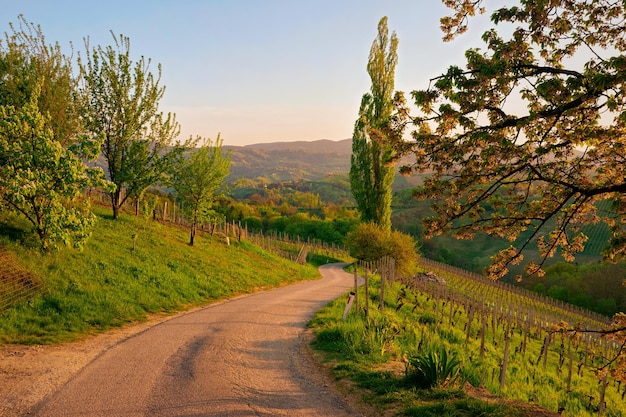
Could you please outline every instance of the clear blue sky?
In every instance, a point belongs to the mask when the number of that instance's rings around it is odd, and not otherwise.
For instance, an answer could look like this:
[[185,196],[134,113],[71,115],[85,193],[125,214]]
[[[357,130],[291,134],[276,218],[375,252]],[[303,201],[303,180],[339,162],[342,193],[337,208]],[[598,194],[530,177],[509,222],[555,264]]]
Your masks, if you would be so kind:
[[161,111],[176,113],[184,137],[200,135],[214,139],[220,131],[225,145],[242,145],[262,142],[327,139],[342,140],[351,136],[361,97],[371,87],[366,67],[370,47],[377,33],[377,25],[381,17],[388,16],[389,31],[396,31],[399,41],[396,89],[407,92],[427,87],[429,79],[442,73],[451,64],[463,65],[463,51],[471,46],[480,46],[479,37],[484,28],[474,26],[470,32],[452,43],[442,43],[438,19],[448,11],[439,0],[126,0],[91,1],[81,0],[0,0],[2,33],[22,14],[29,21],[40,25],[48,43],[58,42],[69,55],[71,42],[75,52],[85,53],[83,39],[88,36],[92,45],[109,46],[113,41],[110,31],[128,36],[131,42],[131,55],[136,60],[142,55],[152,60],[154,72],[157,63],[161,63],[166,91],[161,104]]

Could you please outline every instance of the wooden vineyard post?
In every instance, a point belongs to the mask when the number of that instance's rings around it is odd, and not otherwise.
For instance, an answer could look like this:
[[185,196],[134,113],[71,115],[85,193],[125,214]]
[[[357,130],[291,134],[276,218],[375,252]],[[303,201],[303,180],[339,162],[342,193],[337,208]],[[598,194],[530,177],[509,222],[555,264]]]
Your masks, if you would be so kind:
[[468,342],[470,338],[471,332],[471,327],[473,322],[474,316],[474,307],[475,306],[471,305],[470,306],[468,314],[468,320],[466,329],[466,333],[465,344],[467,345]]
[[481,314],[481,328],[480,337],[481,341],[480,346],[480,358],[482,359],[484,358],[485,348],[485,343],[486,325],[487,319],[486,315],[486,311]]
[[551,341],[551,335],[549,332],[546,337],[545,350],[543,360],[543,369],[545,370],[547,367],[547,361],[549,349]]
[[504,352],[500,376],[500,390],[503,390],[505,385],[506,374],[508,363],[509,356],[510,340],[511,339],[510,332],[510,323],[507,319],[506,331],[505,329],[504,339],[505,343]]
[[364,305],[365,313],[365,318],[367,319],[369,315],[369,285],[368,270],[368,266],[367,263],[364,269],[365,289],[365,307]]
[[571,386],[573,367],[573,357],[574,355],[572,349],[572,335],[569,335],[568,340],[568,366],[567,387],[567,393],[571,393]]
[[356,261],[353,263],[354,273],[354,290],[355,296],[354,301],[355,309],[358,313],[359,305],[359,298],[358,293],[359,295],[358,288],[358,264]]
[[[606,403],[605,399],[606,389],[608,385],[608,379],[609,369],[607,368],[603,370],[603,375],[600,388],[601,389],[599,403],[598,415],[601,416],[603,415],[606,408]],[[608,343],[609,342],[605,341],[605,346],[603,358],[603,367],[607,367]]]
[[523,339],[521,351],[522,351],[522,357],[525,358],[527,343],[528,336],[531,330],[531,327],[529,318],[527,317],[525,322],[526,326],[524,326],[523,331]]
[[385,277],[387,269],[387,267],[386,263],[387,259],[383,258],[382,260],[381,258],[380,272],[381,282],[380,286],[380,290],[379,311],[383,311],[384,307],[385,285]]

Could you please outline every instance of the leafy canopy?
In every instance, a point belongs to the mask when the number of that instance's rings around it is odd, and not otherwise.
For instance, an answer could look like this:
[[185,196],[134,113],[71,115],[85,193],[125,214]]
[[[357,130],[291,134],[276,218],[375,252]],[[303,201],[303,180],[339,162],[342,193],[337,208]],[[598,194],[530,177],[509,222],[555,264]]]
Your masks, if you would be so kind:
[[48,45],[40,26],[28,22],[20,14],[17,25],[9,23],[10,31],[5,33],[4,40],[0,39],[0,105],[9,105],[19,108],[29,104],[33,96],[37,94],[37,105],[53,135],[55,140],[66,146],[75,143],[81,130],[76,92],[76,80],[73,74],[70,58],[63,54],[58,43]]
[[139,199],[148,187],[161,181],[174,159],[194,142],[190,139],[183,144],[176,141],[180,130],[174,114],[165,114],[159,111],[159,103],[166,89],[160,85],[161,67],[158,65],[156,77],[150,70],[150,61],[142,57],[135,63],[130,57],[130,39],[120,34],[119,39],[114,36],[115,46],[89,48],[88,38],[85,42],[86,57],[79,60],[81,75],[80,93],[84,100],[82,112],[87,129],[95,135],[104,135],[102,152],[107,164],[107,170],[110,180],[117,187],[110,194],[114,217],[118,218],[118,211],[128,199]]
[[84,135],[75,92],[76,80],[73,75],[70,59],[62,53],[58,44],[47,44],[40,27],[26,21],[22,16],[18,16],[18,25],[10,24],[10,30],[0,42],[0,209],[18,213],[31,223],[40,240],[42,247],[47,250],[62,244],[80,247],[89,235],[95,219],[88,206],[80,201],[79,197],[86,188],[92,186],[108,187],[101,169],[88,169],[82,160],[95,158],[99,152],[102,137],[97,135]]
[[212,204],[226,177],[229,173],[231,159],[230,152],[224,153],[222,145],[223,142],[219,135],[214,143],[209,139],[203,139],[201,148],[193,149],[187,157],[180,155],[173,167],[171,183],[179,198],[189,210],[191,217],[190,243],[193,247],[197,223],[206,219]]
[[89,236],[95,221],[95,216],[87,207],[76,200],[86,188],[92,186],[107,186],[102,170],[98,168],[88,169],[72,149],[67,149],[54,139],[53,131],[47,128],[46,118],[40,113],[37,105],[38,95],[34,94],[30,102],[21,108],[10,106],[0,106],[0,208],[4,207],[21,214],[32,224],[41,242],[43,249],[48,250],[61,244],[81,247]]
[[[412,140],[398,142],[399,151],[413,153],[416,163],[402,168],[405,173],[416,171],[433,173],[416,196],[433,199],[435,215],[427,221],[427,231],[431,236],[453,230],[457,237],[470,239],[479,231],[514,241],[527,230],[524,239],[495,256],[488,272],[494,279],[505,275],[508,264],[522,262],[522,250],[536,240],[542,257],[540,262],[527,264],[527,273],[540,273],[543,262],[558,252],[570,262],[583,249],[587,238],[581,231],[581,225],[604,222],[611,227],[612,237],[604,257],[613,261],[623,258],[626,250],[626,136],[626,55],[626,25],[626,5],[622,2],[594,1],[544,0],[540,1],[496,2],[490,16],[494,26],[483,34],[485,49],[468,49],[464,66],[452,66],[442,75],[432,79],[429,88],[410,93],[418,110],[414,115],[400,102],[397,108],[397,129],[413,123]],[[442,0],[454,12],[441,20],[445,40],[450,40],[466,30],[471,15],[487,12],[482,0]],[[597,203],[608,199],[612,204],[612,210],[600,210]]]
[[388,256],[394,258],[396,271],[401,275],[406,276],[412,275],[415,269],[418,257],[416,251],[416,244],[411,236],[397,231],[391,231],[373,223],[360,223],[357,227],[346,235],[345,243],[349,250],[352,257],[368,262],[373,262]]

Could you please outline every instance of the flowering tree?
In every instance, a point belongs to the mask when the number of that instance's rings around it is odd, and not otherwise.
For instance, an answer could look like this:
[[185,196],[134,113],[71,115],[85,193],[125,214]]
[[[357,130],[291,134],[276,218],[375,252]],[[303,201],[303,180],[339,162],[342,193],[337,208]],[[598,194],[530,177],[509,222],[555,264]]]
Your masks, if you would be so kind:
[[[611,238],[604,255],[607,260],[616,261],[625,257],[626,245],[626,77],[626,3],[613,1],[521,0],[497,3],[498,8],[491,11],[492,28],[484,33],[485,50],[469,49],[464,66],[452,66],[442,75],[432,79],[429,88],[410,93],[419,112],[412,115],[403,103],[399,103],[396,121],[399,130],[410,123],[416,127],[409,141],[398,141],[398,151],[415,155],[415,163],[402,168],[403,172],[429,172],[433,173],[416,196],[433,199],[434,216],[426,221],[426,231],[431,235],[453,231],[457,237],[471,239],[478,231],[505,238],[513,242],[525,231],[524,239],[493,257],[488,274],[495,279],[508,273],[507,265],[523,262],[522,250],[535,241],[543,258],[538,263],[527,263],[526,272],[542,274],[541,265],[558,251],[570,262],[583,249],[588,237],[580,230],[583,225],[605,222],[611,229]],[[440,20],[445,40],[450,41],[467,29],[468,20],[477,13],[487,13],[487,0],[442,0],[454,13]]]
[[[108,184],[104,179],[104,172],[98,168],[87,168],[78,155],[85,154],[87,147],[76,146],[68,149],[55,140],[53,130],[46,128],[46,118],[40,113],[37,105],[38,95],[34,94],[30,103],[20,108],[9,106],[0,106],[0,206],[21,214],[32,224],[41,242],[43,249],[47,250],[60,244],[81,247],[89,236],[96,218],[86,205],[79,203],[77,199],[86,188],[92,186],[102,186],[107,190]],[[89,140],[88,144],[91,149],[98,149],[99,144]]]
[[150,60],[142,57],[136,62],[131,59],[129,38],[120,34],[119,38],[114,37],[115,46],[91,48],[86,40],[86,57],[78,62],[82,76],[79,90],[84,103],[82,115],[86,128],[95,135],[105,135],[101,153],[105,159],[108,177],[115,187],[109,194],[114,218],[118,218],[120,209],[127,200],[139,199],[148,187],[163,180],[165,173],[173,162],[184,150],[193,145],[191,138],[183,143],[177,140],[180,130],[174,114],[159,112],[159,104],[166,88],[160,85],[161,69],[159,64],[156,75],[150,71]]

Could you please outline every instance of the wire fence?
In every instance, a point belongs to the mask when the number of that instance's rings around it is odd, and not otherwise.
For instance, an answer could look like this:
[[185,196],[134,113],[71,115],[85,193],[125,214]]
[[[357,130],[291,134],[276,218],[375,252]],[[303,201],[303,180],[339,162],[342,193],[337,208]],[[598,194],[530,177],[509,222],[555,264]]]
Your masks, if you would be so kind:
[[44,291],[44,287],[39,279],[23,268],[13,255],[4,247],[0,246],[0,312],[4,312],[16,304],[30,299],[40,294]]

